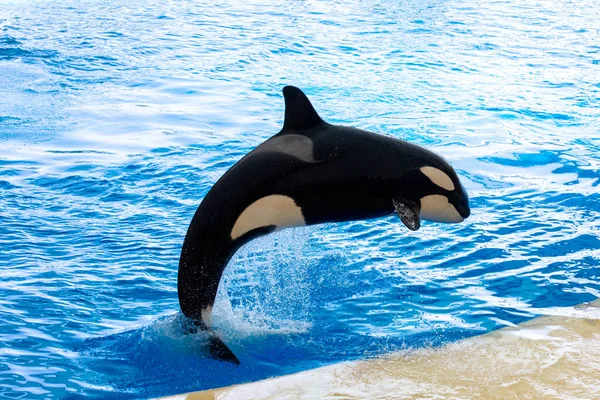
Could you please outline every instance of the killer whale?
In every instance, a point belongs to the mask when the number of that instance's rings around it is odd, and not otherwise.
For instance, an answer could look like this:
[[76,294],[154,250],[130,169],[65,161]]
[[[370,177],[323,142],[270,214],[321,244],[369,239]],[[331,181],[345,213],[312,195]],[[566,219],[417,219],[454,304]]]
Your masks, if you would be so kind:
[[[419,230],[421,220],[452,223],[461,222],[470,215],[468,196],[452,166],[440,156],[428,150],[405,141],[355,128],[329,124],[320,117],[305,94],[297,87],[287,86],[283,88],[285,106],[284,122],[281,131],[255,148],[229,169],[209,190],[193,216],[182,246],[178,275],[178,295],[182,313],[192,320],[195,328],[209,331],[212,308],[222,274],[230,259],[241,246],[259,236],[289,227],[375,218],[388,215],[396,211],[408,230]],[[209,350],[214,358],[239,363],[238,359],[218,337],[211,335]]]

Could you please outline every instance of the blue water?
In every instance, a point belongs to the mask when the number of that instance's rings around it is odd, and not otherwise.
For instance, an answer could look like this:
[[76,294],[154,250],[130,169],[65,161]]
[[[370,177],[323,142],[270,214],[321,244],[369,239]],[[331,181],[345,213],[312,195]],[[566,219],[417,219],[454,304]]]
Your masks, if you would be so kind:
[[[0,0],[0,396],[8,398],[145,398],[251,381],[340,361],[371,357],[397,350],[433,346],[479,334],[544,314],[568,315],[573,305],[600,297],[600,8],[593,0],[479,1],[468,0],[380,1],[227,1],[86,0],[74,2]],[[175,286],[180,247],[191,217],[208,189],[233,163],[280,128],[283,115],[281,89],[286,83],[303,87],[324,119],[403,138],[441,153],[455,166],[471,198],[472,216],[460,226],[425,223],[417,233],[407,231],[397,217],[284,231],[246,245],[229,265],[215,306],[216,328],[243,363],[239,367],[211,360],[205,355],[203,335],[182,335]]]

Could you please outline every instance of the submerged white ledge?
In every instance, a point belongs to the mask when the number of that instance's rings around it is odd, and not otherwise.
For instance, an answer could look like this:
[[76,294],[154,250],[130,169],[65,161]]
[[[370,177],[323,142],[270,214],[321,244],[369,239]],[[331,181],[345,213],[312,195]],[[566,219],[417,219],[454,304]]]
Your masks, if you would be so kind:
[[513,327],[505,328],[433,349],[423,349],[402,353],[395,353],[382,358],[337,364],[270,379],[223,388],[177,395],[163,398],[173,400],[313,399],[499,399],[517,398],[528,399],[600,399],[600,299],[592,303],[580,305],[559,316],[542,316]]

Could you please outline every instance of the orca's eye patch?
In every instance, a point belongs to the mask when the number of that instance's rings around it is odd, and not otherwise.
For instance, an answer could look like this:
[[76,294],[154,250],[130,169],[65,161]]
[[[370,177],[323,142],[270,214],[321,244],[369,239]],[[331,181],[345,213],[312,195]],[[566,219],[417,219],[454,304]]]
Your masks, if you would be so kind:
[[436,185],[446,190],[451,191],[455,190],[455,186],[453,182],[449,176],[444,172],[437,168],[429,166],[421,167],[420,171],[432,181]]

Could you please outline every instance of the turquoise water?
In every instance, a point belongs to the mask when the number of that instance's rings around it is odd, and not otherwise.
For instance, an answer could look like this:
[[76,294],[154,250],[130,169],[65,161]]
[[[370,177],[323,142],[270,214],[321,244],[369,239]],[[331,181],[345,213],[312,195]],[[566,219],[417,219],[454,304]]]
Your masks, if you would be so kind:
[[[34,0],[20,2],[0,2],[0,396],[10,398],[144,398],[244,382],[341,361],[370,357],[401,349],[434,346],[506,326],[543,314],[569,315],[574,305],[600,297],[600,132],[600,7],[592,1],[354,1],[350,2],[294,1],[257,2],[232,0],[223,2],[90,0],[66,3]],[[284,231],[261,239],[242,249],[228,267],[215,309],[217,329],[243,363],[238,367],[206,358],[203,336],[181,334],[176,288],[177,265],[183,237],[196,207],[214,182],[240,157],[281,128],[283,114],[282,88],[286,83],[302,87],[327,121],[351,125],[410,140],[444,155],[456,168],[470,196],[472,216],[461,225],[424,224],[419,232],[409,232],[396,217]]]

